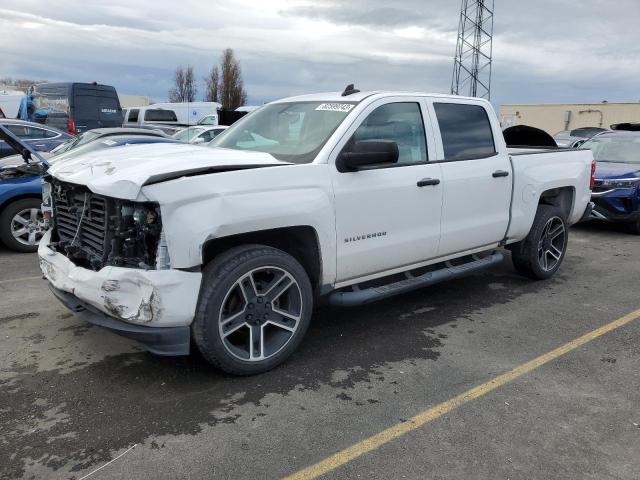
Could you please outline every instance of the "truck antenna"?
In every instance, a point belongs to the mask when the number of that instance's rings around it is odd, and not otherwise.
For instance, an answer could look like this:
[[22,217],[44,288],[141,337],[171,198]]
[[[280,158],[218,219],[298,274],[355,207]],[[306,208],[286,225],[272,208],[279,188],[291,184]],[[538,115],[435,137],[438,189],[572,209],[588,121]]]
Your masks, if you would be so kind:
[[342,93],[341,96],[346,96],[360,92],[360,90],[354,88],[354,84],[349,84]]

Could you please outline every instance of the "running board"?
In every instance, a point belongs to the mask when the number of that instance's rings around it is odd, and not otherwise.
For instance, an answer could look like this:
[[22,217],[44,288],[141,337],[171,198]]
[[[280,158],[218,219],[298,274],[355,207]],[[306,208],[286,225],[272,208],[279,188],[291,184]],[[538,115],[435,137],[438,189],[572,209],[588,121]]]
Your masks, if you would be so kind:
[[410,272],[405,272],[406,279],[385,285],[363,289],[359,289],[357,285],[353,287],[353,291],[336,291],[329,295],[329,304],[336,306],[356,306],[372,302],[455,278],[499,263],[503,260],[503,254],[496,251],[483,258],[476,258],[466,263],[459,265],[452,265],[448,262],[445,263],[446,267],[417,276],[413,276]]

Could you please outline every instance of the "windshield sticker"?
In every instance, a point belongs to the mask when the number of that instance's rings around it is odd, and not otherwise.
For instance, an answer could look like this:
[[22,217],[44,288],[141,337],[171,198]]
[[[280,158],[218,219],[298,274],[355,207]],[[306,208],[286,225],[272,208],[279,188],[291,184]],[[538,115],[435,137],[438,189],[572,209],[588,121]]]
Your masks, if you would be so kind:
[[102,143],[108,146],[111,146],[116,145],[117,142],[112,140],[106,139],[108,140],[103,140],[103,142]]
[[355,105],[351,104],[339,103],[322,103],[314,110],[319,111],[328,111],[349,112]]

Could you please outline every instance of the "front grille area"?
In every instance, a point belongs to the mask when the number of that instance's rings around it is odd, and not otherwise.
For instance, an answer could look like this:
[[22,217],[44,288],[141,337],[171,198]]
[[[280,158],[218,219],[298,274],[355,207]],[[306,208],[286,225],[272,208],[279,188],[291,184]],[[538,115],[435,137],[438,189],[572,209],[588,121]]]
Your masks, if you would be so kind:
[[157,204],[127,201],[93,193],[87,187],[51,179],[51,189],[54,227],[51,248],[64,254],[77,265],[96,270],[108,265],[115,266],[150,269],[155,268],[156,256],[161,227],[160,210]]
[[89,260],[104,262],[109,252],[109,245],[107,232],[109,215],[114,213],[108,211],[109,206],[113,211],[113,205],[108,205],[107,198],[93,193],[85,188],[69,188],[61,183],[56,183],[52,189],[55,223],[59,240],[65,244],[78,246],[87,256]]

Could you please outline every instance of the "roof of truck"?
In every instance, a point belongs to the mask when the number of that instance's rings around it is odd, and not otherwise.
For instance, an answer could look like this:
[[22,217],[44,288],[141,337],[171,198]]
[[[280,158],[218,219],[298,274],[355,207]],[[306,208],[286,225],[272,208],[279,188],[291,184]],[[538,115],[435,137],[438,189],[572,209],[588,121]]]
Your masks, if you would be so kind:
[[432,93],[404,91],[365,91],[354,93],[344,96],[342,91],[328,92],[303,95],[290,97],[278,100],[272,103],[296,102],[305,101],[340,102],[359,102],[371,96],[375,95],[379,97],[396,96],[420,96],[429,97],[448,98],[462,100],[478,100],[478,98],[466,97],[455,95],[436,93]]

